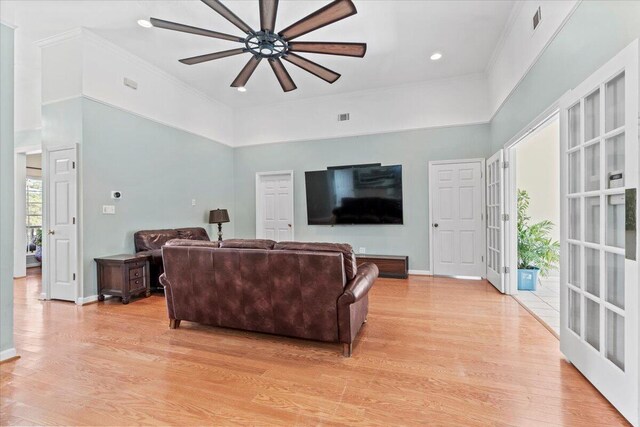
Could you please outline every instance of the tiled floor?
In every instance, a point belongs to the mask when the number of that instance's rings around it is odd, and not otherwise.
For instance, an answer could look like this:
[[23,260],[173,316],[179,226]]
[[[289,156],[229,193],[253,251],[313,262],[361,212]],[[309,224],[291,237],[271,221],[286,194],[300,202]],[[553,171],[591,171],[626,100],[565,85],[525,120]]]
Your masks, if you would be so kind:
[[541,279],[536,291],[519,291],[515,297],[524,305],[559,335],[560,313],[559,278],[550,277]]

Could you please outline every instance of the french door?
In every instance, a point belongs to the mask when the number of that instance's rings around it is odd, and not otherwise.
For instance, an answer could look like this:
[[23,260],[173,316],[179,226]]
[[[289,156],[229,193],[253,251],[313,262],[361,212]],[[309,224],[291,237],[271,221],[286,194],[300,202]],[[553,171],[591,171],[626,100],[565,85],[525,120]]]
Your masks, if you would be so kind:
[[631,423],[637,426],[640,421],[638,412],[639,362],[638,344],[639,338],[638,308],[639,304],[639,264],[637,258],[638,243],[635,235],[637,212],[635,197],[639,177],[638,124],[638,41],[635,41],[560,101],[562,201],[561,208],[562,227],[561,240],[561,320],[560,339],[562,352]]
[[486,165],[487,237],[487,278],[500,292],[505,293],[504,246],[503,242],[505,213],[504,192],[503,186],[504,180],[504,150],[501,150],[488,159]]

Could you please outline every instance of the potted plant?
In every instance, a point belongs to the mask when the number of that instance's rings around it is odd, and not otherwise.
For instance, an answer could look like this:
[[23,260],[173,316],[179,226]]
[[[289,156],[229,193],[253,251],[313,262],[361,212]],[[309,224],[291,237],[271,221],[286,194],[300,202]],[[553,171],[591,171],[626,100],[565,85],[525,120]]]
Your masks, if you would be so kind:
[[42,262],[42,228],[37,229],[37,230],[32,242],[36,246],[36,250],[34,255],[35,259],[39,262]]
[[550,221],[546,220],[530,225],[530,218],[527,213],[530,203],[530,197],[525,190],[518,190],[517,208],[518,212],[517,228],[518,242],[518,290],[536,290],[538,275],[546,276],[550,270],[556,267],[559,260],[560,244],[552,239],[550,234],[554,224]]

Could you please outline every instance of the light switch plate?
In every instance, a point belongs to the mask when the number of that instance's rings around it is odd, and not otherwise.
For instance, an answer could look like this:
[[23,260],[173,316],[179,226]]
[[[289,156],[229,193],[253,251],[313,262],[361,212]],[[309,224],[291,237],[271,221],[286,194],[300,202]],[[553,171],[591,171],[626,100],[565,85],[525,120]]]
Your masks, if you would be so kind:
[[115,213],[115,206],[113,205],[103,205],[102,208],[102,213],[105,214],[114,215]]
[[359,254],[365,254],[366,252],[366,248],[364,247],[360,247],[359,250]]
[[196,199],[192,199],[192,204],[191,202],[192,206],[196,206]]

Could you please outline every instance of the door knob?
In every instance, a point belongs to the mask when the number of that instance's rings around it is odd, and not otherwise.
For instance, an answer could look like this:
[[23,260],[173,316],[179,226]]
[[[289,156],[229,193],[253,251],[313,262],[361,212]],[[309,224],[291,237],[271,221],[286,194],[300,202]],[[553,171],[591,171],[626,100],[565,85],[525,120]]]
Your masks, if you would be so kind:
[[55,231],[53,230],[49,230],[48,233],[50,235],[54,235],[55,233]]
[[290,228],[293,226],[290,224],[288,224],[288,227]]
[[440,225],[438,223],[434,223],[433,226],[435,228],[436,228]]

